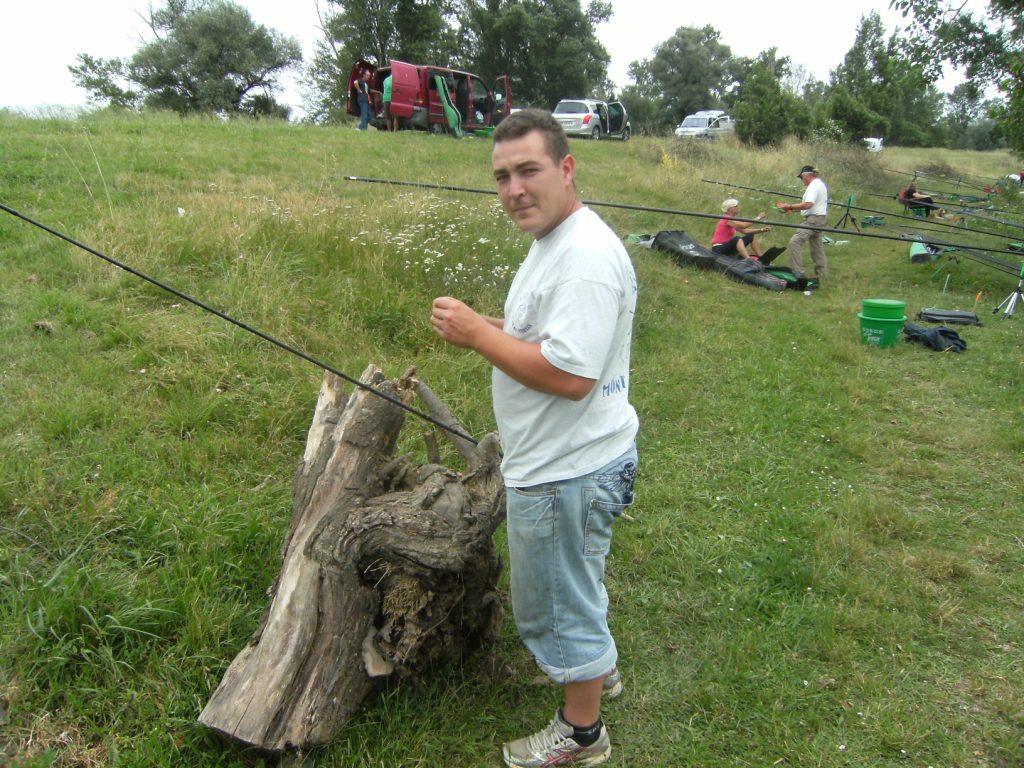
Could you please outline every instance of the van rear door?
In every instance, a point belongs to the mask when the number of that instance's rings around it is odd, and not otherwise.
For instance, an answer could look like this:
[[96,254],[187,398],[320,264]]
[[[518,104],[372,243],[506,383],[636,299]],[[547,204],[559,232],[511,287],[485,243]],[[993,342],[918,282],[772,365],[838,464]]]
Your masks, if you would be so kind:
[[425,94],[421,92],[420,75],[419,68],[411,64],[395,60],[391,60],[392,88],[392,98],[390,111],[393,116],[407,119],[413,117],[414,105],[426,106]]
[[510,114],[512,107],[512,98],[511,81],[509,75],[502,75],[497,78],[492,89],[492,106],[489,114],[485,116],[485,123],[492,125],[497,125],[506,117]]

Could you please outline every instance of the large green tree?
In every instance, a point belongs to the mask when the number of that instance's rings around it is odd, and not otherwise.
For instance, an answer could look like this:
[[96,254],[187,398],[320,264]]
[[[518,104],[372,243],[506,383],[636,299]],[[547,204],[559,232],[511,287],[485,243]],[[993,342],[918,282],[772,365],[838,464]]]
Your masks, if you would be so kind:
[[912,59],[925,67],[931,76],[937,76],[944,61],[965,69],[969,81],[979,84],[995,84],[1006,100],[993,111],[1009,144],[1019,155],[1024,156],[1024,3],[1019,0],[988,0],[987,19],[966,10],[963,1],[951,2],[944,0],[891,0],[891,6],[902,11],[910,21],[909,34],[905,37],[904,48]]
[[845,138],[856,140],[868,136],[883,136],[892,144],[920,146],[936,143],[932,127],[939,123],[943,98],[928,80],[924,68],[910,61],[901,51],[898,36],[894,33],[887,39],[880,15],[872,12],[861,19],[853,45],[831,76],[829,98],[825,108],[828,117],[842,127]]
[[97,104],[170,109],[182,113],[225,111],[231,113],[270,114],[287,118],[288,110],[274,100],[273,95],[278,86],[277,76],[301,62],[301,50],[297,41],[254,23],[248,11],[228,0],[168,0],[165,6],[151,11],[148,22],[155,39],[145,44],[129,59],[99,59],[83,53],[77,56],[78,65],[69,67],[76,84],[88,91],[90,100]]
[[632,61],[626,73],[631,83],[621,90],[619,98],[628,111],[634,132],[649,133],[659,133],[672,127],[673,123],[664,108],[650,72],[649,61]]
[[777,58],[776,49],[772,48],[761,54],[745,68],[732,111],[737,121],[736,130],[737,136],[745,143],[760,146],[776,144],[789,135],[805,135],[810,121],[807,107],[797,96],[783,87],[782,80],[789,75],[789,61],[787,57]]
[[605,95],[609,54],[596,37],[595,27],[611,17],[611,4],[603,0],[594,0],[584,9],[578,0],[463,0],[460,24],[463,34],[465,66],[488,80],[505,73],[513,77],[513,95],[516,102],[552,109],[560,99]]
[[648,61],[640,63],[648,68],[653,86],[666,112],[666,120],[676,124],[693,111],[724,106],[728,87],[734,82],[730,48],[720,42],[720,33],[711,26],[701,28],[681,27],[666,41],[656,46],[653,57]]
[[945,124],[948,132],[948,146],[958,149],[981,150],[989,150],[1005,146],[1001,126],[988,115],[999,105],[985,98],[984,90],[978,83],[967,81],[956,86],[951,94],[947,96]]
[[313,120],[331,120],[344,111],[349,76],[355,62],[362,58],[380,67],[392,59],[413,62],[446,65],[458,54],[460,42],[456,22],[456,9],[453,0],[328,0],[327,11],[321,21],[323,36],[315,45],[313,57],[306,71],[305,82],[307,86],[306,110]]

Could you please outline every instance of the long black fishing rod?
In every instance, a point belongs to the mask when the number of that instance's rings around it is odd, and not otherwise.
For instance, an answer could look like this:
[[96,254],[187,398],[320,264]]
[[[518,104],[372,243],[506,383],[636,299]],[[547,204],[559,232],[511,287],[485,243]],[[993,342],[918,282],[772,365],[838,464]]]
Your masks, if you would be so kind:
[[976,209],[968,209],[959,212],[975,218],[1013,228],[1024,230],[1024,224],[1010,221],[983,213]]
[[964,256],[969,259],[1014,276],[1020,274],[1024,268],[1024,263],[1012,263],[998,258],[974,248],[960,246],[938,239],[930,238],[923,241],[934,247],[941,246],[946,255],[955,260],[960,256]]
[[[924,220],[919,217],[885,211],[832,201],[834,206],[843,208],[888,216],[920,223],[926,221],[937,226],[954,228],[959,231],[969,231],[974,233],[1003,238],[1005,234],[963,226],[959,226],[939,220]],[[775,196],[800,199],[800,195],[737,184],[729,182],[707,179],[702,179],[703,182],[770,194]],[[1012,226],[1020,226],[1012,223],[995,220],[1001,223],[1008,223]],[[1009,252],[1004,250],[998,250],[998,252]],[[972,212],[967,214],[977,216]]]
[[[497,191],[491,189],[474,188],[423,182],[407,181],[355,176],[343,176],[344,180],[398,186],[405,186],[425,189],[451,191],[495,196]],[[585,205],[606,207],[717,220],[721,218],[721,214],[717,214],[601,201],[581,200]],[[906,239],[887,235],[863,232],[851,232],[845,229],[822,227],[815,227],[818,232],[838,234],[903,242]],[[803,228],[803,224],[769,220],[762,220],[740,217],[731,217],[739,221],[796,229]],[[978,247],[964,244],[944,243],[952,246],[999,253],[1006,253],[1017,256],[1021,255],[1015,251]],[[797,197],[793,195],[782,196]]]
[[[970,213],[977,211],[982,211],[1020,217],[1024,216],[1024,212],[1017,210],[992,206],[990,203],[983,203],[972,206],[959,203],[958,204],[948,203],[937,207],[944,207],[952,213],[959,213],[963,211]],[[898,195],[887,194],[871,192],[863,192],[862,196],[876,197],[891,200],[899,200]]]
[[[989,187],[984,186],[963,181],[963,177],[953,178],[937,175],[930,174],[924,171],[916,170],[912,172],[898,171],[894,169],[882,168],[883,171],[898,175],[910,176],[915,179],[918,178],[928,178],[949,183],[972,188],[987,192]],[[972,177],[979,180],[981,177]]]
[[[958,254],[996,269],[1015,276],[1024,267],[1024,263],[1016,263],[999,258],[990,254],[987,249],[967,246],[953,243],[934,236],[936,230],[929,230],[919,227],[903,227],[924,233],[919,235],[904,233],[900,239],[923,243],[934,248],[947,252],[950,258],[955,260]],[[1020,257],[1020,252],[1014,251],[1000,251]]]
[[[344,176],[344,180],[351,181],[399,186],[407,186],[425,189],[459,192],[488,195],[493,196],[497,194],[495,190],[429,183],[354,176]],[[614,208],[675,215],[682,215],[700,218],[720,219],[722,215],[632,204],[600,201],[581,199],[582,203],[589,206]],[[798,228],[802,225],[783,222],[767,222],[739,217],[733,217],[739,221],[748,221],[760,223],[772,223],[777,226],[794,228]],[[833,230],[823,229],[822,231],[833,231],[845,234],[845,230]]]
[[[923,221],[919,217],[879,210],[851,204],[843,204],[837,199],[832,200],[832,204],[837,207],[882,215],[919,222]],[[764,193],[776,196],[797,199],[801,199],[801,195],[754,187],[723,181],[707,179],[702,179],[703,182]],[[983,230],[975,230],[964,227],[957,227],[962,230],[974,232],[980,234],[997,234]],[[945,226],[954,226],[946,222],[934,221],[935,224]]]
[[943,184],[951,185],[956,189],[964,188],[983,192],[987,195],[991,194],[993,187],[989,184],[978,184],[964,180],[964,177],[951,177],[942,175],[932,174],[924,171],[916,170],[914,173],[914,179],[924,179]]
[[385,400],[473,445],[479,444],[474,438],[406,404],[395,398],[348,375],[326,363],[319,360],[257,329],[218,310],[199,300],[99,251],[13,209],[0,202],[0,209],[135,276],[140,278],[228,322],[273,344],[286,351],[311,363],[321,369],[325,370],[354,385]]
[[958,202],[964,211],[982,218],[1011,226],[1022,226],[996,218],[975,213],[979,208],[992,212],[1008,213],[1020,216],[1019,212],[995,207],[991,204],[991,195],[996,192],[1001,180],[987,186],[979,186],[968,184],[960,179],[954,179],[947,177],[929,174],[922,171],[914,171],[913,174],[883,168],[882,170],[895,174],[912,175],[914,179],[921,178],[931,179],[943,183],[969,187],[980,190],[986,193],[985,197],[974,195],[962,195],[956,192],[940,191],[931,194],[942,196],[947,195],[951,198],[958,197]]

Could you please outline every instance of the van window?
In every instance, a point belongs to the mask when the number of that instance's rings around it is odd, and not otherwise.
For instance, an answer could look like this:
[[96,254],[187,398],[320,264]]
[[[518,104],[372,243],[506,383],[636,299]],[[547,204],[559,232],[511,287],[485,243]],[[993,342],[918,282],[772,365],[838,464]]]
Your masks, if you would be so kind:
[[472,86],[472,101],[473,113],[470,117],[470,122],[483,122],[490,110],[490,106],[488,103],[488,94],[487,89],[483,82],[476,78],[472,78],[470,82]]
[[705,117],[688,116],[683,121],[681,127],[699,128],[708,127],[709,119]]

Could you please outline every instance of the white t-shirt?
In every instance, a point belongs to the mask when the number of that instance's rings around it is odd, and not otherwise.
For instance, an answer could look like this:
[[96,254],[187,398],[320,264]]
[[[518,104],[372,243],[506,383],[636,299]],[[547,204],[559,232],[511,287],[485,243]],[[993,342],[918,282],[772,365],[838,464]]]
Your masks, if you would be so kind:
[[811,215],[827,215],[828,194],[826,186],[820,178],[815,178],[806,186],[802,201],[805,202],[812,202],[814,206],[803,211],[802,215],[806,216]]
[[628,399],[632,320],[636,309],[637,285],[631,262],[619,239],[593,211],[582,207],[541,240],[535,240],[514,279],[505,304],[504,331],[520,339],[540,343],[542,356],[556,368],[597,381],[590,393],[578,402],[525,387],[495,367],[492,374],[494,410],[504,452],[501,470],[507,485],[520,487],[574,478],[595,471],[624,453],[634,443],[639,419]]

